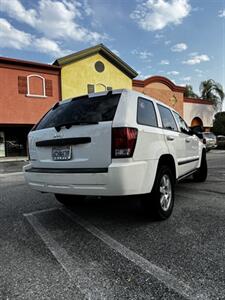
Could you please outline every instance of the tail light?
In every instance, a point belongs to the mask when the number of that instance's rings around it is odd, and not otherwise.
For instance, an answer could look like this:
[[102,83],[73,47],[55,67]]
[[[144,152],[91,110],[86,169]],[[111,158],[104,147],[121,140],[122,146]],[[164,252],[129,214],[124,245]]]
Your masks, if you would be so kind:
[[136,128],[121,127],[119,128],[112,128],[112,158],[128,158],[133,156],[137,138],[137,132],[138,132]]
[[29,144],[28,139],[27,137],[26,146],[26,147],[28,159],[30,162],[30,157],[29,148]]

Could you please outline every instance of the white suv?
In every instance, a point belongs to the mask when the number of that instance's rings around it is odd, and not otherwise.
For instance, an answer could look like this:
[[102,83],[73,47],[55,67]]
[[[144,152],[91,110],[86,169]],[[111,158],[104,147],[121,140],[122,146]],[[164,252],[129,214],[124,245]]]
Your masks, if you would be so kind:
[[127,90],[115,90],[109,92],[90,94],[58,103],[44,116],[28,135],[30,162],[24,169],[25,178],[30,187],[38,191],[54,193],[59,201],[66,204],[74,199],[90,195],[95,196],[117,196],[141,194],[143,206],[160,219],[165,219],[169,217],[172,211],[174,202],[174,186],[176,182],[192,174],[196,181],[205,181],[207,176],[206,150],[198,137],[194,135],[176,111],[162,103],[138,92]]

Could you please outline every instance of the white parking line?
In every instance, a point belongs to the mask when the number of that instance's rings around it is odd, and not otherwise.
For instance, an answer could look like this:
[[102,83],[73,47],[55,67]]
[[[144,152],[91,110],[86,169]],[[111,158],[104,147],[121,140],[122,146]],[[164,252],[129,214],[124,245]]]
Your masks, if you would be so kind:
[[208,300],[205,292],[196,291],[188,285],[168,272],[149,261],[123,245],[111,237],[110,236],[71,211],[65,208],[52,208],[38,211],[24,215],[52,253],[57,260],[62,266],[67,273],[75,282],[78,282],[78,286],[81,292],[88,297],[91,295],[91,299],[101,299],[105,292],[98,287],[98,292],[102,296],[96,295],[96,282],[93,284],[86,274],[83,273],[83,267],[78,259],[70,257],[65,250],[58,245],[58,244],[41,224],[35,216],[36,215],[51,211],[57,210],[61,211],[74,222],[78,224],[93,235],[99,239],[111,248],[152,276],[164,284],[170,289],[187,299],[195,300],[194,299]]
[[201,299],[207,300],[205,293],[201,293],[194,291],[191,287],[168,272],[157,266],[131,250],[126,247],[105,233],[79,216],[73,213],[67,209],[64,208],[60,210],[75,222],[77,223],[106,244],[111,248],[115,250],[123,256],[129,260],[160,281],[165,284],[168,288],[173,290],[182,296],[187,299]]
[[102,282],[99,283],[98,279],[93,280],[93,278],[88,276],[94,269],[96,273],[98,270],[100,274],[103,267],[96,262],[92,262],[90,266],[87,262],[82,260],[74,255],[72,257],[68,255],[67,251],[58,244],[49,233],[45,227],[40,223],[35,215],[39,213],[47,212],[57,210],[59,209],[55,208],[52,209],[47,209],[40,212],[29,213],[24,215],[27,219],[36,232],[40,237],[58,262],[66,272],[70,278],[84,296],[86,300],[87,299],[99,300],[104,299],[109,299],[113,297],[108,287],[110,287],[111,281],[102,274],[101,275],[101,280],[105,282],[103,287]]

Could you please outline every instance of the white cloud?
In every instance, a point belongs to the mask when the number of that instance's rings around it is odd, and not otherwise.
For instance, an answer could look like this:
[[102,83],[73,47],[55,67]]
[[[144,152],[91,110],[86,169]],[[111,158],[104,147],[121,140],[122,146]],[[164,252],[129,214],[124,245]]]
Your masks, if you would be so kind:
[[19,21],[21,21],[28,24],[32,26],[34,26],[36,21],[37,15],[36,11],[34,9],[30,9],[26,10],[19,0],[1,0],[0,11],[2,11],[6,13],[11,17]]
[[32,40],[32,36],[29,34],[22,31],[18,30],[11,25],[6,19],[0,18],[0,29],[1,27],[0,34],[0,47],[3,48],[12,48],[20,50],[21,49],[30,45]]
[[154,56],[153,55],[152,53],[146,50],[139,50],[135,49],[131,51],[131,53],[138,56],[141,60],[150,61],[151,61],[150,57]]
[[170,78],[170,79],[175,85],[179,85],[178,84],[174,78]]
[[188,48],[186,44],[184,43],[179,43],[171,47],[171,51],[176,52],[181,52],[187,49]]
[[164,36],[163,34],[157,34],[159,33],[155,34],[155,38],[157,39],[161,39],[165,37]]
[[1,29],[0,34],[0,48],[12,48],[20,50],[36,51],[37,52],[44,53],[48,54],[52,56],[56,56],[54,55],[60,56],[68,54],[68,53],[72,51],[61,49],[57,42],[51,40],[46,38],[37,38],[34,36],[30,34],[23,31],[21,31],[12,26],[8,21],[4,19],[0,19],[0,25]]
[[65,50],[61,49],[59,45],[55,41],[42,37],[43,38],[34,39],[33,44],[33,46],[38,52],[47,54],[51,53],[51,56],[63,56],[67,55],[73,51],[67,50]]
[[199,64],[199,63],[208,61],[211,59],[207,56],[209,55],[203,54],[201,55],[199,55],[193,56],[189,59],[185,61],[181,62],[184,64],[192,65]]
[[198,55],[198,52],[192,52],[188,54],[190,55],[188,56],[194,56]]
[[92,13],[91,9],[88,5],[87,1],[85,1],[81,4],[79,1],[65,0],[60,1],[58,0],[55,1],[51,0],[39,0],[37,10],[31,9],[27,9],[21,4],[19,0],[1,0],[1,1],[0,10],[4,12],[15,19],[19,21],[30,25],[46,37],[52,39],[71,39],[77,41],[82,41],[86,42],[95,43],[107,38],[105,34],[101,34],[97,32],[92,31],[79,24],[80,19],[82,19],[83,15],[89,15]]
[[187,17],[191,10],[191,5],[189,4],[189,0],[168,0],[170,1],[162,0],[144,0],[139,3],[136,8],[131,14],[130,17],[135,20],[142,29],[149,31],[161,30],[168,25],[172,24],[175,25],[182,23],[183,18]]
[[177,71],[170,71],[166,73],[169,75],[176,75],[174,76],[179,75],[179,72]]
[[120,56],[120,52],[118,50],[114,49],[111,50],[111,51],[118,56]]
[[164,42],[166,44],[164,45],[169,45],[171,42],[172,41],[168,40]]
[[194,71],[196,72],[198,77],[202,77],[203,75],[203,71],[199,69],[195,69]]
[[94,13],[92,9],[88,3],[88,0],[83,0],[83,4],[82,2],[83,6],[83,8],[86,15],[89,16],[93,14]]
[[223,17],[225,17],[225,8],[224,10],[220,10],[218,16],[222,18]]
[[161,60],[160,64],[163,65],[169,65],[170,64],[169,60],[168,60],[164,59],[166,60]]
[[142,80],[143,80],[152,76],[154,76],[152,74],[148,74],[146,75],[141,72],[142,71],[137,71],[138,74],[137,79]]
[[191,80],[191,76],[187,76],[182,78],[183,81],[187,81],[190,82]]

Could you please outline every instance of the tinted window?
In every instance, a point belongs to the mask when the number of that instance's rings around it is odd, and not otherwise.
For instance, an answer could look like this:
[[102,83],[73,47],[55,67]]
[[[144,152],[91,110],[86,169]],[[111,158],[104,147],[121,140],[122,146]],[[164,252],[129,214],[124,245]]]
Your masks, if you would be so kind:
[[189,128],[186,123],[181,117],[179,114],[174,112],[174,115],[179,127],[181,132],[186,133],[190,132],[189,131]]
[[35,130],[37,130],[45,128],[56,127],[62,124],[69,124],[73,122],[78,122],[84,123],[108,121],[112,121],[114,117],[119,101],[121,94],[117,94],[113,95],[108,95],[93,97],[84,96],[75,98],[70,101],[66,103],[62,103],[49,111],[41,120],[36,127]]
[[215,139],[216,137],[213,133],[209,132],[204,132],[204,136],[207,138],[208,136],[208,138],[212,138]]
[[171,111],[167,108],[161,105],[158,105],[159,111],[161,116],[163,127],[164,128],[170,130],[177,131],[178,129]]
[[158,126],[157,121],[155,110],[154,106],[152,102],[146,99],[142,98],[138,98],[138,102],[137,119],[137,123],[144,125],[153,126]]

